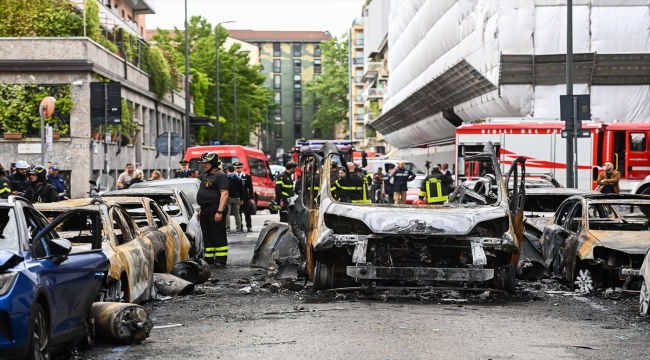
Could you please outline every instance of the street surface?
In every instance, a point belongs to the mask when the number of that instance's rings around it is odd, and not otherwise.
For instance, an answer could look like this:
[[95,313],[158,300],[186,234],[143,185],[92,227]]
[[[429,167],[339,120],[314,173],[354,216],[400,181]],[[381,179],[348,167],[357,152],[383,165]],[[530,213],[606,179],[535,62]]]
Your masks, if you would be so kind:
[[267,271],[249,267],[258,234],[265,220],[277,220],[279,215],[255,215],[252,234],[229,235],[229,265],[227,269],[213,271],[210,281],[198,287],[194,295],[151,301],[144,305],[156,326],[183,325],[152,330],[149,338],[139,345],[126,346],[99,342],[93,350],[79,355],[84,359],[267,359],[349,359],[358,358],[381,359],[540,359],[563,358],[598,359],[640,359],[650,357],[650,319],[638,317],[638,294],[614,294],[607,299],[602,292],[592,296],[579,296],[565,293],[563,285],[553,280],[538,282],[519,282],[516,295],[493,294],[463,294],[452,291],[429,293],[405,291],[380,292],[373,295],[358,293],[314,292],[309,285],[300,292],[284,289],[272,293],[269,286],[273,281]]

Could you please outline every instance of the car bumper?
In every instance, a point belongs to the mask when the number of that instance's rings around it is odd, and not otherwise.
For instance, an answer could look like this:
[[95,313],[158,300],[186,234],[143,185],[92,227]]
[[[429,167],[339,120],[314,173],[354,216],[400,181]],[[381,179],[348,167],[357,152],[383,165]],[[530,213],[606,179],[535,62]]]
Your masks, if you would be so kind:
[[5,295],[0,298],[0,329],[0,358],[4,358],[7,351],[20,354],[21,351],[26,351],[27,343],[27,336],[30,326],[29,322],[34,292],[25,282],[21,274],[11,290]]
[[494,269],[462,268],[434,268],[412,267],[388,267],[366,266],[347,266],[347,275],[360,280],[410,280],[414,281],[418,280],[437,281],[466,282],[480,282],[489,280],[494,278]]

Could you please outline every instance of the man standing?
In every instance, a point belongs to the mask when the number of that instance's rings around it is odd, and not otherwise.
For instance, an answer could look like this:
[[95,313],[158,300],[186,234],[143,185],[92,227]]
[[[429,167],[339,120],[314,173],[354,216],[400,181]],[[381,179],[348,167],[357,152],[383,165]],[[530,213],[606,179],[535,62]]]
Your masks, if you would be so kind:
[[31,183],[29,178],[27,175],[27,170],[30,168],[27,162],[22,160],[18,160],[15,165],[16,170],[15,173],[11,174],[8,179],[10,182],[13,195],[23,195],[27,189],[31,187]]
[[131,180],[133,179],[134,169],[134,165],[131,163],[127,163],[126,166],[126,171],[120,174],[117,180],[117,188],[120,189],[127,189],[130,185]]
[[428,205],[429,204],[442,204],[448,200],[449,190],[452,183],[451,177],[443,174],[436,165],[432,169],[431,174],[426,176],[421,186],[418,199],[423,200],[426,195]]
[[225,268],[227,263],[228,246],[225,222],[223,218],[225,208],[227,203],[229,190],[229,182],[228,178],[219,168],[221,162],[218,156],[215,152],[204,152],[200,159],[205,172],[201,178],[201,183],[197,193],[197,202],[200,208],[196,216],[199,218],[205,247],[205,259],[210,265],[211,269],[221,268]]
[[49,173],[47,176],[47,182],[55,187],[59,194],[59,200],[67,200],[67,197],[65,195],[66,188],[64,180],[62,176],[58,174],[59,169],[57,165],[52,165],[49,169]]
[[407,183],[415,179],[416,175],[410,170],[406,170],[404,161],[399,160],[397,167],[391,174],[391,183],[393,187],[394,195],[394,204],[405,204],[406,198],[406,193],[408,188]]
[[383,181],[383,189],[382,193],[387,196],[388,200],[389,205],[390,204],[394,203],[394,190],[393,186],[391,182],[391,175],[394,171],[396,165],[390,164],[387,169],[387,173]]
[[56,188],[46,181],[47,171],[45,167],[38,165],[40,166],[34,166],[28,170],[28,174],[31,184],[30,188],[25,191],[25,197],[33,203],[47,203],[58,202],[59,198],[59,194]]
[[285,171],[281,174],[278,177],[275,188],[275,195],[277,200],[279,200],[280,210],[280,222],[288,222],[288,199],[294,196],[293,181],[291,176],[295,171],[297,166],[295,162],[289,161],[285,166]]
[[604,194],[613,193],[619,194],[620,190],[619,184],[620,178],[620,173],[616,170],[613,169],[613,164],[608,161],[605,164],[605,172],[601,172],[598,176],[597,181],[598,188],[596,190]]
[[182,160],[178,163],[182,166],[180,170],[175,172],[175,174],[174,178],[190,178],[191,176],[191,170],[189,170],[188,165],[188,161],[184,160]]
[[234,164],[236,172],[242,183],[243,187],[241,201],[242,199],[241,211],[244,215],[246,223],[247,228],[247,232],[252,232],[252,225],[251,214],[253,206],[254,200],[254,190],[251,176],[243,172],[243,164],[240,162],[235,162]]
[[190,169],[190,178],[199,178],[199,170],[194,169]]
[[235,167],[231,165],[227,167],[227,175],[229,182],[229,196],[227,200],[226,232],[230,234],[230,217],[232,214],[235,218],[236,228],[236,234],[242,234],[242,228],[240,212],[240,206],[242,203],[242,198],[243,186],[235,171]]
[[452,174],[447,163],[444,163],[440,169],[441,170],[440,172],[444,175],[451,176]]

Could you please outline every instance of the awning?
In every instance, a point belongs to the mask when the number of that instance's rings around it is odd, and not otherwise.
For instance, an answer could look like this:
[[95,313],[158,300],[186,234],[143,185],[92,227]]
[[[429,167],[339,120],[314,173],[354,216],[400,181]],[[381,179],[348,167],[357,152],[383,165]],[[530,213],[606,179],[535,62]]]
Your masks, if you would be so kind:
[[209,126],[213,127],[215,119],[212,119],[208,117],[194,117],[190,116],[190,126],[196,127],[197,126]]

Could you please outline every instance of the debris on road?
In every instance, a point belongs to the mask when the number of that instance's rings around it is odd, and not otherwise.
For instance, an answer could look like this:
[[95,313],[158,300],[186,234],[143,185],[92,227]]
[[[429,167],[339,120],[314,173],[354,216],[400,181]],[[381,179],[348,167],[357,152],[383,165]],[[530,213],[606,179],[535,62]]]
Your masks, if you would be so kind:
[[164,273],[155,273],[154,276],[154,286],[157,288],[158,294],[165,296],[176,295],[186,295],[191,294],[194,290],[195,285],[190,282],[173,275]]
[[124,344],[140,343],[148,337],[153,327],[153,324],[146,310],[141,306],[133,304],[101,302],[97,302],[92,304],[92,309],[97,335],[106,337]]
[[167,325],[155,326],[153,327],[154,331],[156,329],[163,329],[167,328],[180,327],[184,325],[180,324],[169,324],[171,325]]
[[170,273],[173,275],[197,285],[202,284],[208,281],[211,275],[211,271],[208,263],[201,259],[189,259],[174,265]]

